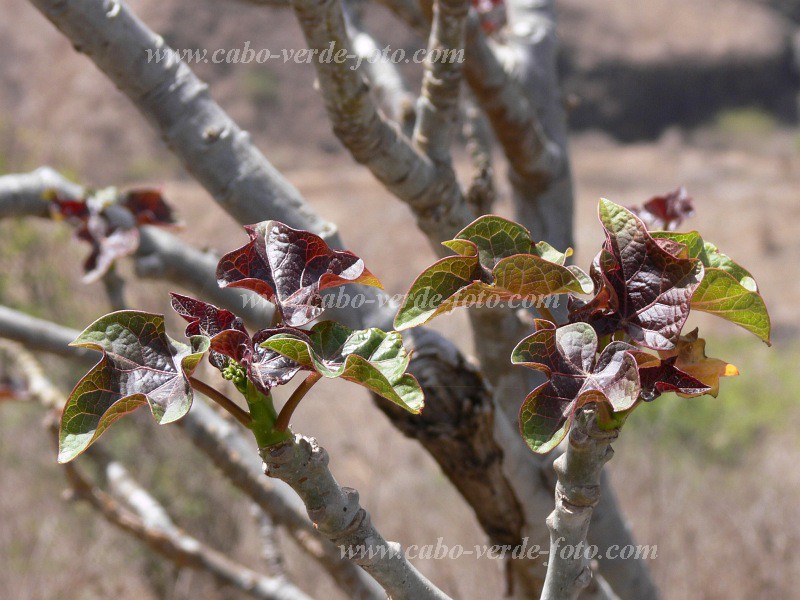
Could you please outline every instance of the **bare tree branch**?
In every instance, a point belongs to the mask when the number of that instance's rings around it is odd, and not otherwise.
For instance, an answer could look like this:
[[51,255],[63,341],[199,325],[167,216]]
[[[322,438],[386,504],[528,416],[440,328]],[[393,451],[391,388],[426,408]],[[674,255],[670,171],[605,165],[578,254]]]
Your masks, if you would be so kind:
[[371,85],[371,90],[387,117],[397,123],[404,134],[408,136],[412,133],[416,116],[414,110],[414,96],[406,84],[395,63],[382,53],[380,48],[374,38],[365,28],[363,22],[363,15],[365,0],[343,0],[342,7],[348,31],[352,41],[354,51],[362,60],[361,65]]
[[284,559],[279,547],[278,528],[269,514],[264,511],[257,505],[253,503],[252,508],[253,517],[258,525],[259,535],[262,544],[261,555],[266,566],[267,574],[271,576],[285,576]]
[[467,193],[466,199],[474,215],[478,216],[490,213],[497,196],[495,187],[492,154],[492,138],[491,127],[484,113],[470,98],[466,103],[464,114],[463,133],[467,141],[467,145],[473,169],[473,174]]
[[[549,114],[541,117],[527,87],[518,78],[521,60],[520,55],[536,41],[527,25],[516,26],[515,21],[524,21],[519,12],[509,14],[516,43],[510,48],[487,39],[476,15],[470,15],[466,26],[464,77],[482,110],[486,113],[498,140],[511,167],[510,177],[521,190],[526,186],[530,197],[540,194],[555,179],[569,176],[564,136],[552,142],[545,132],[549,128],[539,119],[550,118]],[[378,0],[423,38],[428,36],[431,18],[416,0]],[[551,240],[553,244],[565,238],[570,245],[571,237],[561,235],[563,226],[546,228],[536,223],[535,214],[521,214],[521,220],[538,238]],[[527,7],[529,11],[539,10],[543,4],[551,6],[551,0],[540,2],[518,0],[518,5]],[[526,65],[535,66],[535,60],[525,60]],[[545,230],[554,232],[544,236]]]
[[[535,121],[536,133],[531,133],[531,127],[519,147],[528,165],[514,163],[505,143],[506,153],[512,165],[512,171],[509,178],[514,192],[516,218],[533,232],[537,239],[543,239],[560,248],[573,245],[573,193],[568,148],[566,115],[558,77],[557,58],[558,41],[556,22],[555,0],[509,0],[507,4],[508,18],[511,25],[509,43],[512,53],[512,69],[521,92],[520,96],[529,103],[527,114]],[[520,106],[514,113],[508,112],[511,121],[524,120],[526,111]]]
[[[237,426],[220,416],[204,402],[196,399],[189,413],[176,423],[188,437],[235,486],[284,527],[303,550],[322,565],[331,576],[352,598],[360,600],[376,600],[383,597],[379,587],[352,563],[341,559],[339,550],[322,538],[298,508],[296,498],[288,486],[271,485],[264,477],[254,444],[243,437]],[[79,332],[0,306],[0,337],[20,342],[24,348],[44,351],[78,361],[88,368],[96,363],[96,354],[68,345]],[[47,390],[49,406],[60,408],[63,404],[63,396],[57,392],[47,380],[41,378],[30,380],[29,389]],[[30,355],[17,347],[12,356]],[[23,336],[26,327],[31,329]]]
[[112,311],[116,311],[121,310],[127,306],[124,293],[125,281],[119,273],[115,265],[112,265],[110,269],[102,276],[101,280]]
[[[422,155],[374,105],[366,83],[356,68],[355,60],[351,58],[339,63],[332,61],[314,61],[321,91],[334,132],[356,161],[367,166],[377,178],[396,196],[409,205],[416,215],[419,226],[433,242],[437,252],[442,253],[442,249],[437,247],[439,241],[449,238],[472,219],[452,170],[439,168],[426,156]],[[334,51],[346,50],[349,56],[352,47],[346,29],[340,3],[336,0],[294,0],[294,8],[310,49],[319,53],[333,45]]]
[[566,451],[554,461],[554,465],[558,478],[555,493],[555,508],[546,521],[550,530],[550,553],[542,600],[576,600],[583,589],[587,587],[593,574],[586,553],[587,537],[593,509],[598,503],[601,491],[600,476],[603,466],[614,455],[610,444],[618,435],[618,430],[603,431],[598,427],[594,409],[584,409],[578,417],[570,432]]
[[109,478],[117,478],[116,488],[118,493],[126,493],[123,497],[132,510],[127,509],[111,495],[94,486],[80,471],[76,465],[70,463],[63,466],[75,497],[85,501],[100,513],[107,521],[146,544],[152,550],[178,565],[210,573],[220,582],[237,588],[256,598],[267,600],[311,600],[309,596],[285,579],[265,577],[231,560],[223,554],[207,546],[174,525],[158,503],[142,488],[130,478],[119,463],[108,464]]
[[360,506],[358,492],[351,488],[343,488],[336,481],[328,468],[328,454],[314,439],[296,435],[295,440],[260,450],[267,475],[288,483],[302,499],[308,510],[309,516],[323,535],[341,549],[383,586],[393,600],[445,600],[449,597],[438,589],[408,562],[399,544],[386,541],[371,523],[369,513]]
[[477,18],[472,17],[467,30],[465,78],[478,102],[490,121],[495,134],[511,166],[511,176],[533,187],[539,193],[546,185],[552,174],[557,171],[563,159],[560,148],[548,142],[538,120],[535,109],[521,87],[508,72],[481,30]]
[[434,164],[449,164],[451,160],[450,155],[450,146],[458,117],[458,104],[462,75],[466,19],[470,4],[467,0],[434,0],[433,21],[428,42],[422,86],[417,108],[417,121],[414,133],[414,143],[433,160]]

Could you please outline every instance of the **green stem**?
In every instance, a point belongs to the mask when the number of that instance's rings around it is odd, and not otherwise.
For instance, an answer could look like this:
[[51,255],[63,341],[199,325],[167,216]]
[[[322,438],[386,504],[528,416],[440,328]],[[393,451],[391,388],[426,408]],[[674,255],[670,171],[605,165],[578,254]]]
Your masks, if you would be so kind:
[[612,412],[605,404],[598,404],[599,408],[596,419],[598,427],[600,430],[608,431],[621,428],[638,403],[638,400],[632,407],[626,410],[617,412]]
[[607,334],[600,337],[598,343],[598,352],[602,352],[609,344],[611,342],[612,338],[611,334]]
[[275,431],[284,431],[288,430],[290,420],[293,413],[299,403],[306,394],[322,376],[316,372],[311,372],[308,376],[295,390],[282,408],[275,424]]
[[277,418],[277,413],[274,407],[271,395],[262,394],[248,379],[245,397],[249,407],[252,420],[250,427],[254,434],[259,448],[264,448],[292,440],[292,434],[288,431],[277,431],[275,427]]
[[222,393],[211,386],[193,377],[189,377],[189,382],[191,387],[215,402],[230,414],[245,427],[250,428],[252,420],[251,415]]

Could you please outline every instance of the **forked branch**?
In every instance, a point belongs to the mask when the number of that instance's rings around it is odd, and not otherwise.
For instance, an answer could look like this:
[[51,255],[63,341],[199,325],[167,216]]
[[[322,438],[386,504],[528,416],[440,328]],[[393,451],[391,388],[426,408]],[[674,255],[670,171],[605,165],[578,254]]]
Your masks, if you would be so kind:
[[[334,132],[356,161],[367,166],[379,181],[414,211],[420,227],[436,244],[454,234],[471,220],[463,195],[451,169],[441,169],[425,155],[419,152],[394,124],[389,122],[374,104],[366,82],[355,68],[355,61],[351,58],[341,62],[314,60],[321,91]],[[347,33],[341,5],[338,0],[294,0],[293,4],[309,48],[319,54],[333,43],[336,52],[344,48],[351,57],[352,44]]]

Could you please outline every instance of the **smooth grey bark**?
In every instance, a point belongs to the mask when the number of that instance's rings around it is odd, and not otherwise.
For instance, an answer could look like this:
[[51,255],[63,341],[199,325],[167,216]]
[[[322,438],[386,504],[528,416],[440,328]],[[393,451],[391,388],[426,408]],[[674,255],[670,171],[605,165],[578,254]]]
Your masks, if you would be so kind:
[[358,492],[354,489],[340,486],[328,468],[328,454],[313,438],[297,435],[291,441],[260,449],[267,475],[281,480],[290,485],[302,499],[307,508],[309,516],[321,533],[379,582],[393,600],[450,600],[447,596],[410,564],[399,544],[386,541],[371,523],[369,513],[360,505]]
[[381,109],[389,119],[397,123],[404,134],[410,136],[414,126],[415,118],[414,106],[415,98],[397,68],[396,64],[382,54],[379,46],[375,39],[365,28],[362,20],[366,0],[343,0],[342,6],[348,32],[351,39],[354,52],[362,59],[361,67],[369,81],[371,91]]
[[618,437],[619,430],[601,430],[597,424],[595,410],[585,408],[577,417],[570,432],[565,452],[555,460],[554,466],[558,479],[555,490],[555,508],[546,521],[550,532],[550,553],[542,600],[576,600],[581,592],[587,587],[592,577],[592,572],[586,553],[587,539],[593,508],[597,505],[601,493],[600,478],[603,467],[614,454],[610,443]]
[[567,122],[557,68],[558,39],[556,25],[555,0],[509,0],[507,7],[511,32],[509,43],[512,54],[511,73],[521,89],[521,96],[527,99],[541,129],[519,146],[527,150],[525,162],[510,160],[511,169],[509,178],[514,194],[515,218],[529,229],[536,239],[547,241],[560,249],[573,246],[573,191],[569,156]]
[[[414,212],[419,227],[433,242],[434,250],[441,255],[444,251],[437,242],[450,238],[473,219],[451,168],[443,168],[417,149],[376,107],[365,80],[355,68],[355,59],[348,59],[343,63],[314,61],[322,97],[335,134],[357,162],[364,165],[399,199],[406,203]],[[341,6],[338,0],[294,0],[293,5],[309,48],[321,52],[333,42],[336,49],[347,49],[349,56],[353,54]]]
[[435,0],[433,10],[433,21],[428,41],[421,92],[417,102],[417,119],[412,142],[432,159],[433,163],[447,165],[451,163],[451,143],[458,119],[458,110],[463,66],[459,58],[463,57],[466,22],[470,4],[467,0]]

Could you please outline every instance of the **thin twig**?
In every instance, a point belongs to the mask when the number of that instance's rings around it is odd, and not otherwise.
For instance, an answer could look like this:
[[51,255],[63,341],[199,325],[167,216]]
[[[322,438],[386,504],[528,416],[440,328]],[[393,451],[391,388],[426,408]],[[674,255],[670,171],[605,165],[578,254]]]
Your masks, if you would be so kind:
[[222,393],[211,386],[194,377],[189,377],[189,382],[192,388],[198,391],[213,401],[225,410],[246,428],[250,428],[252,420],[250,414]]
[[117,265],[112,264],[108,271],[103,274],[101,280],[112,311],[124,310],[128,305],[126,301],[124,292],[125,286],[125,280],[120,276]]

